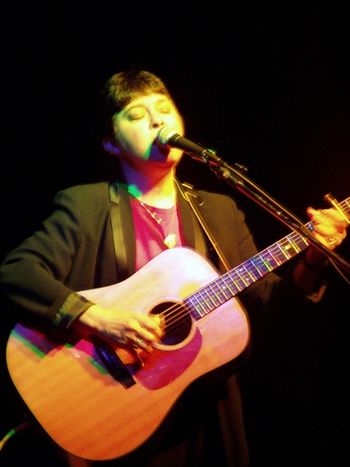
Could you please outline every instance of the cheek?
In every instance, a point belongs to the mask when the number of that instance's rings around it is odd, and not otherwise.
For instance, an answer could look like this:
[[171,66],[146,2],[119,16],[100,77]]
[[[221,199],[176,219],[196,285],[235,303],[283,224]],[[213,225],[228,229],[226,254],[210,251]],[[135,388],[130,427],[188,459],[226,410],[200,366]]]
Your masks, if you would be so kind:
[[150,143],[145,135],[147,134],[142,127],[142,123],[141,125],[134,125],[131,127],[125,128],[120,132],[120,136],[117,134],[118,139],[120,148],[125,152],[134,154],[140,157],[146,157],[147,153],[149,149]]
[[172,125],[171,125],[174,130],[176,130],[179,134],[183,134],[184,132],[184,126],[183,121],[180,116],[175,116],[173,119]]

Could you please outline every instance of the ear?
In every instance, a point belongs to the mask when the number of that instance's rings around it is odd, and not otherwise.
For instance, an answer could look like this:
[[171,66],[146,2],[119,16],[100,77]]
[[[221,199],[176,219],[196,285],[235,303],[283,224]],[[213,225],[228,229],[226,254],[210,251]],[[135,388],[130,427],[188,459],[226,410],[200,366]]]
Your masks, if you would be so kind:
[[119,156],[121,152],[119,147],[116,144],[111,138],[105,138],[104,140],[103,138],[102,144],[104,148],[109,154]]

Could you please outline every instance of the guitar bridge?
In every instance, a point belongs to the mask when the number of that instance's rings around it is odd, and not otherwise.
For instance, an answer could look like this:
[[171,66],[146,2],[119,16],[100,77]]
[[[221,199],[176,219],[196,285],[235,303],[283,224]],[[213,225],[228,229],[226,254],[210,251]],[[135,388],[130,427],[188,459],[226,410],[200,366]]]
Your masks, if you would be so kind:
[[136,382],[129,371],[124,364],[112,347],[106,342],[99,339],[95,338],[95,346],[96,352],[98,356],[108,371],[115,380],[121,384],[126,388],[133,386]]

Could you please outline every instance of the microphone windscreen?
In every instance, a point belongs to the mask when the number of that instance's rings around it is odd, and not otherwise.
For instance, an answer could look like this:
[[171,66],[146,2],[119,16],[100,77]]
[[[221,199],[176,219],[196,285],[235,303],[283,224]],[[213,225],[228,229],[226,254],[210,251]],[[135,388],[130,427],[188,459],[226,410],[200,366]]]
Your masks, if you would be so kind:
[[157,141],[162,145],[167,145],[169,142],[172,136],[176,135],[177,133],[175,130],[169,127],[165,127],[161,128],[157,136]]

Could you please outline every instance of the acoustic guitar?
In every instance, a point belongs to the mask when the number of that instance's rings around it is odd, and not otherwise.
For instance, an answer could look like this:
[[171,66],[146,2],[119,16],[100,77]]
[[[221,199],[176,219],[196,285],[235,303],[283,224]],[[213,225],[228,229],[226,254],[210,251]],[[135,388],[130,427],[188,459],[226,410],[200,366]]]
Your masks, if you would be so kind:
[[[50,437],[63,449],[76,456],[90,460],[109,460],[128,455],[141,446],[158,430],[181,395],[191,384],[202,376],[236,359],[245,349],[249,341],[249,324],[244,310],[236,295],[301,252],[309,245],[307,239],[293,231],[284,238],[222,275],[218,274],[209,261],[191,249],[180,247],[166,250],[154,258],[131,277],[118,284],[80,292],[83,296],[105,307],[123,309],[138,309],[146,313],[159,313],[165,326],[164,338],[152,353],[146,355],[128,347],[111,347],[102,341],[72,336],[62,342],[38,329],[17,323],[8,339],[6,359],[10,377],[28,408]],[[346,212],[350,211],[350,197],[340,204]],[[310,223],[305,227],[312,228]]]

